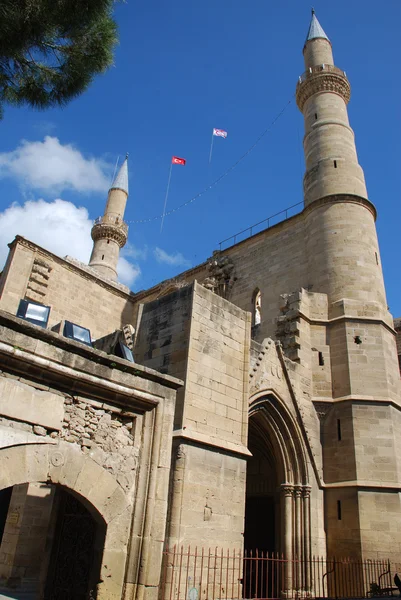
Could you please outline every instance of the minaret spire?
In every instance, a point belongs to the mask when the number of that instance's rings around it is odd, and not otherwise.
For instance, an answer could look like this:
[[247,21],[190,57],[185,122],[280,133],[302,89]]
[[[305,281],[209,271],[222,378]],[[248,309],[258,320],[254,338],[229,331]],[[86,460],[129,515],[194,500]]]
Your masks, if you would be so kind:
[[128,226],[123,220],[126,204],[128,197],[128,153],[123,163],[113,181],[110,188],[104,215],[96,219],[91,232],[94,243],[89,265],[102,275],[107,278],[113,281],[117,281],[117,266],[120,249],[126,244],[128,233]]
[[321,26],[316,16],[314,8],[311,9],[312,16],[305,43],[310,40],[320,38],[325,39],[329,41],[328,37]]

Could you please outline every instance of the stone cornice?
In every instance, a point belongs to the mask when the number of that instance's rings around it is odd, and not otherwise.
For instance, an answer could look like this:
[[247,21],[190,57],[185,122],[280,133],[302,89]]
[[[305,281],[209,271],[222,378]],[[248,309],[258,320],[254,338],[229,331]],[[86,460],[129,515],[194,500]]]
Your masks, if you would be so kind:
[[387,323],[383,319],[374,317],[349,315],[345,314],[331,319],[320,319],[308,317],[306,314],[301,311],[297,311],[297,313],[294,317],[294,319],[301,318],[305,320],[308,324],[313,325],[321,325],[328,326],[335,325],[341,322],[348,321],[359,323],[366,323],[382,325],[390,332],[394,335],[396,335],[396,331]]
[[301,214],[306,215],[310,212],[320,207],[328,204],[341,203],[350,203],[360,205],[366,208],[371,212],[376,222],[377,212],[375,207],[371,201],[367,199],[357,195],[349,194],[332,194],[316,200],[312,200],[305,208]]
[[9,248],[13,249],[15,245],[20,245],[42,256],[47,258],[57,264],[61,265],[68,270],[76,273],[84,279],[91,281],[95,281],[99,286],[105,288],[110,292],[120,296],[132,302],[136,300],[136,294],[121,284],[104,279],[95,271],[88,266],[73,258],[69,257],[62,258],[21,236],[17,235],[12,242],[8,244]]
[[326,489],[356,488],[362,491],[367,490],[371,490],[380,489],[381,491],[386,490],[390,492],[401,492],[401,483],[387,482],[374,482],[363,480],[351,480],[349,481],[341,481],[333,483],[324,483],[322,488]]
[[186,429],[175,430],[173,434],[173,439],[179,442],[195,445],[207,446],[220,451],[224,451],[230,454],[242,456],[244,459],[253,456],[246,446],[204,434]]
[[[82,393],[91,397],[100,397],[121,402],[138,403],[148,407],[158,403],[162,397],[172,394],[167,389],[176,390],[183,385],[182,381],[169,375],[165,375],[136,363],[132,363],[62,336],[52,331],[46,330],[0,310],[0,361],[12,369],[26,376],[27,368],[31,377],[59,384],[71,393]],[[149,382],[156,385],[156,391],[148,392]]]

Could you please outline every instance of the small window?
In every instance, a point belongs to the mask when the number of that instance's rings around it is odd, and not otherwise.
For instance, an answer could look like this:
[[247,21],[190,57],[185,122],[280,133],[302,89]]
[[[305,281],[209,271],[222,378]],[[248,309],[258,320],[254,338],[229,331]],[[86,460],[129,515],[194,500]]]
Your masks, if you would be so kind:
[[375,252],[376,264],[379,265],[378,256],[377,252]]
[[334,160],[334,168],[337,168],[337,162],[338,161]]
[[341,427],[341,423],[340,419],[337,419],[337,431],[338,441],[341,441],[342,437]]
[[316,112],[315,114],[314,117],[315,115],[315,120],[317,120],[318,116]]
[[339,499],[337,502],[337,514],[338,520],[342,520],[342,511],[341,502]]
[[104,260],[104,253],[102,256],[102,260]]
[[320,350],[318,353],[319,366],[324,366],[324,357],[322,352]]
[[108,245],[110,241],[110,240],[108,238],[107,243]]

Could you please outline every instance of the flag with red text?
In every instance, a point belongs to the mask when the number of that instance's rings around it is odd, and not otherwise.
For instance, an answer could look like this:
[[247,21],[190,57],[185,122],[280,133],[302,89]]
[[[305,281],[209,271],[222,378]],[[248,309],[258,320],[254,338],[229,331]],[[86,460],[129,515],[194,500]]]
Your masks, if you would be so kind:
[[227,131],[220,129],[213,128],[213,135],[216,136],[220,137],[227,138]]

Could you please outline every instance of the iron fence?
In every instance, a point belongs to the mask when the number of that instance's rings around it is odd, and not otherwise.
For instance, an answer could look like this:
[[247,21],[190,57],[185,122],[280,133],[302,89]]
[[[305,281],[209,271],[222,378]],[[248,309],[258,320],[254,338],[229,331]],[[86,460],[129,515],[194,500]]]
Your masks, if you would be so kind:
[[214,549],[174,547],[165,551],[160,590],[162,600],[222,600],[263,599],[334,598],[338,599],[363,598],[391,595],[397,589],[392,583],[397,568],[387,560],[360,560],[313,557],[309,560],[288,559],[276,553],[258,552],[245,552]]

